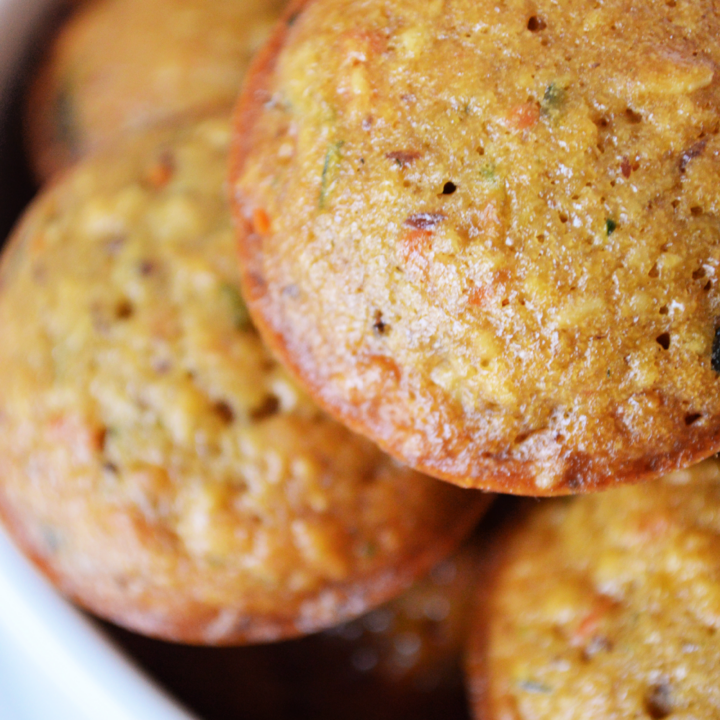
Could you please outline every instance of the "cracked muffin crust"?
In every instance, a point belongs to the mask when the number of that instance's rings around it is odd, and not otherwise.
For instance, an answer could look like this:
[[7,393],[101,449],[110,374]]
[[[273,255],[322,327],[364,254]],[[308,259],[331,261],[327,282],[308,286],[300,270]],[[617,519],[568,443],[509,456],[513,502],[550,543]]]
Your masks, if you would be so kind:
[[239,294],[234,242],[224,183],[230,134],[229,120],[224,116],[143,134],[81,164],[32,204],[3,255],[0,278],[0,510],[12,534],[62,591],[98,614],[144,633],[186,642],[223,643],[268,640],[309,632],[358,614],[391,597],[452,550],[470,529],[490,499],[416,475],[328,417],[293,383],[260,342]]
[[720,443],[720,350],[718,276],[720,261],[720,114],[720,18],[711,0],[686,0],[670,3],[473,1],[308,0],[296,4],[253,69],[238,108],[232,179],[246,295],[260,330],[316,398],[336,416],[415,468],[462,485],[533,495],[582,492],[659,475],[712,454]]
[[518,526],[508,528],[497,572],[478,608],[467,669],[471,699],[477,720],[564,720],[593,717],[611,720],[717,717],[720,713],[720,646],[716,640],[720,624],[720,463],[715,457],[687,470],[677,471],[651,483],[535,506]]
[[77,9],[53,40],[29,92],[25,116],[27,144],[37,178],[45,180],[105,143],[113,142],[117,135],[194,111],[232,106],[252,55],[266,39],[283,6],[285,0],[96,0]]

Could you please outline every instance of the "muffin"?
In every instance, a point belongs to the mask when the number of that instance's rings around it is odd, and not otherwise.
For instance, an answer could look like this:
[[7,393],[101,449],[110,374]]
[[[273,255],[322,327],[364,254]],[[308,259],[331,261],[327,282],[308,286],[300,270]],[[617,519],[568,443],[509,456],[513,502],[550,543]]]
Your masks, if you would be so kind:
[[495,578],[478,610],[468,667],[471,694],[476,718],[486,720],[504,718],[541,720],[595,717],[617,720],[636,718],[708,718],[720,716],[720,646],[716,637],[720,623],[720,462],[713,458],[688,470],[678,471],[647,485],[620,488],[598,495],[549,502],[537,508],[519,526],[508,531],[507,546]]
[[455,548],[488,503],[488,497],[451,488],[405,468],[325,415],[298,389],[259,341],[238,291],[233,233],[223,184],[230,136],[229,119],[226,115],[145,133],[84,162],[33,203],[11,239],[0,268],[0,508],[11,534],[63,592],[97,614],[144,633],[192,643],[224,643],[269,640],[309,632],[359,614],[401,592],[414,579]]
[[400,597],[351,622],[311,636],[273,644],[226,648],[178,647],[109,627],[112,636],[200,717],[217,719],[270,720],[289,718],[296,720],[368,720],[462,720],[469,718],[462,673],[462,652],[468,634],[479,562],[485,551],[481,537],[476,539],[436,567]]
[[232,107],[250,58],[266,37],[283,4],[283,0],[96,0],[83,3],[64,25],[47,52],[29,93],[26,110],[27,144],[36,175],[43,181],[100,145],[113,141],[116,135],[199,108]]
[[718,294],[720,175],[720,18],[710,0],[635,4],[624,0],[532,3],[449,0],[445,2],[310,0],[297,4],[253,69],[238,107],[232,178],[245,292],[261,332],[317,400],[338,417],[411,466],[461,485],[534,495],[576,493],[655,476],[710,455],[720,446],[720,298]]

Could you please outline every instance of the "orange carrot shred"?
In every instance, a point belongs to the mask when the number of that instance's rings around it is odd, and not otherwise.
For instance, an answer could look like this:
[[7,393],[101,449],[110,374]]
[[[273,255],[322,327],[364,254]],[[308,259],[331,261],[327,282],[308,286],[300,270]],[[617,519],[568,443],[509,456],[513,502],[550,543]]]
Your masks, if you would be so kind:
[[538,122],[540,115],[540,109],[536,102],[529,102],[517,106],[511,109],[507,116],[507,121],[510,126],[517,130],[523,130],[531,128]]
[[262,235],[269,234],[271,227],[271,221],[266,211],[261,208],[256,208],[253,213],[253,224],[256,232]]

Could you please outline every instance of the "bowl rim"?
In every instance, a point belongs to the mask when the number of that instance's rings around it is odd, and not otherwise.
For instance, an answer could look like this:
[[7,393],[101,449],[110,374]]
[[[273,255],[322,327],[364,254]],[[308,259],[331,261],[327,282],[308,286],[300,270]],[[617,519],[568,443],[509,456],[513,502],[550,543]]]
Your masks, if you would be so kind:
[[198,720],[152,680],[106,636],[100,627],[61,597],[13,545],[4,531],[0,531],[0,631],[8,638],[13,649],[22,654],[33,675],[33,683],[42,693],[44,688],[62,700],[81,718],[112,720]]

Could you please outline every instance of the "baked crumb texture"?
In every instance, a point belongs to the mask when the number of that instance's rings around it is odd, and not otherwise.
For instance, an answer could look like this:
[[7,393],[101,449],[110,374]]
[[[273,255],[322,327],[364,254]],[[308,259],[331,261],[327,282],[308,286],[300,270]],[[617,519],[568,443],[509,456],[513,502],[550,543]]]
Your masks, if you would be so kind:
[[456,546],[490,500],[417,475],[329,418],[293,383],[261,343],[239,293],[234,238],[224,188],[230,128],[225,116],[143,135],[81,165],[33,204],[13,236],[0,272],[0,509],[14,536],[63,591],[98,614],[142,632],[187,642],[220,643],[268,640],[309,632],[358,614],[396,594]]
[[326,408],[412,466],[461,485],[538,495],[580,492],[654,476],[712,454],[720,443],[720,312],[718,291],[720,180],[720,16],[711,0],[633,3],[624,0],[561,2],[313,0],[298,3],[255,66],[238,110],[232,182],[240,230],[244,283],[262,332]]
[[720,647],[717,634],[720,628],[720,463],[715,458],[648,484],[570,500],[554,500],[534,509],[521,526],[508,530],[507,547],[496,578],[478,609],[468,666],[469,686],[476,718],[486,720],[565,720],[594,717],[610,720],[714,718],[720,716]]

